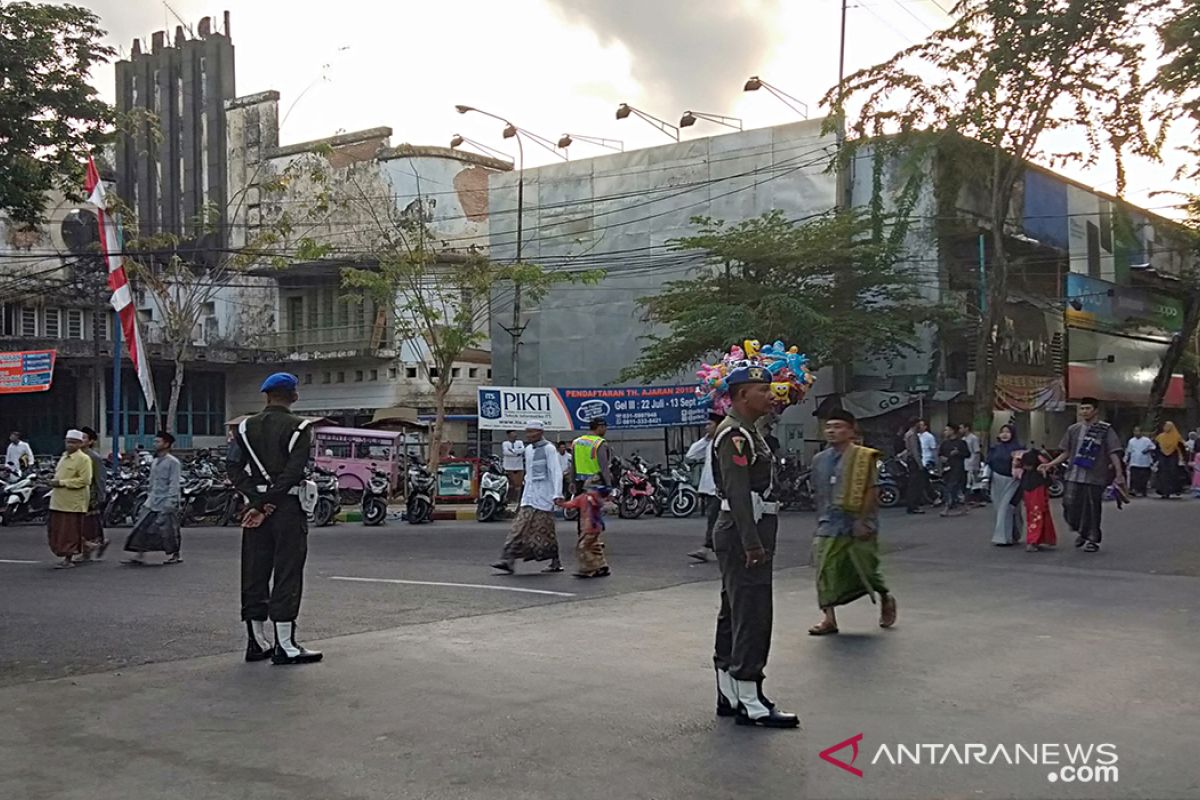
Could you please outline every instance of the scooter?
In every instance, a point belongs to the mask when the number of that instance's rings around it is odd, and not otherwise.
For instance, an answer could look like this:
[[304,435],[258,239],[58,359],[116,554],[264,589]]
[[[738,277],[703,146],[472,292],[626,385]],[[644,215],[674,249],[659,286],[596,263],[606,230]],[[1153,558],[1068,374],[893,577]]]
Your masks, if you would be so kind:
[[378,469],[373,463],[370,468],[371,476],[363,495],[362,504],[362,520],[365,526],[377,526],[383,524],[387,516],[387,500],[390,494],[390,481],[388,473]]
[[690,484],[689,476],[679,467],[672,468],[668,471],[661,465],[656,465],[647,472],[648,477],[655,486],[654,499],[654,512],[657,517],[667,512],[677,518],[686,518],[696,511],[699,505],[699,495]]
[[25,475],[0,488],[3,493],[3,501],[0,505],[0,525],[6,526],[22,522],[43,523],[48,518],[51,489],[46,480],[30,469]]
[[799,459],[793,456],[785,456],[779,460],[779,466],[776,476],[780,508],[804,511],[815,511],[815,503],[811,481],[811,470],[801,467]]
[[310,516],[310,522],[316,527],[322,527],[333,524],[340,506],[339,487],[337,473],[314,466],[311,471],[311,478],[317,484],[318,496],[317,501],[313,511]]
[[477,521],[486,522],[501,518],[506,509],[509,481],[505,472],[501,469],[497,459],[493,458],[486,462],[480,477],[480,495],[477,505]]
[[621,474],[619,489],[620,494],[617,504],[619,517],[626,519],[636,519],[643,515],[649,507],[655,492],[655,486],[647,476],[644,462],[635,454],[630,460],[629,466]]
[[422,463],[414,461],[407,471],[408,487],[408,494],[406,505],[405,517],[409,524],[420,524],[433,521],[433,495],[435,480],[431,472]]
[[[878,484],[879,502],[882,507],[889,508],[899,506],[906,494],[911,468],[905,460],[897,456],[880,463]],[[940,471],[926,469],[927,480],[924,500],[926,505],[935,506],[943,505],[945,492],[943,479]]]

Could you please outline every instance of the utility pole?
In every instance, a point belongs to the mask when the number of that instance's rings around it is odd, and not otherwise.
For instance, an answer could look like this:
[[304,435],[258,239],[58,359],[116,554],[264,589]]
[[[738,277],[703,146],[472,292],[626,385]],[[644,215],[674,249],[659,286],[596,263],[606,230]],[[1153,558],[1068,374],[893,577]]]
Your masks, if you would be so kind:
[[[511,351],[511,360],[512,386],[519,385],[518,374],[520,340],[523,333],[520,316],[522,288],[519,280],[514,282],[514,294],[512,324],[509,332],[512,340]],[[516,134],[519,155],[517,197],[516,242],[516,263],[519,270],[522,259],[523,231],[523,146],[520,133],[518,130]]]

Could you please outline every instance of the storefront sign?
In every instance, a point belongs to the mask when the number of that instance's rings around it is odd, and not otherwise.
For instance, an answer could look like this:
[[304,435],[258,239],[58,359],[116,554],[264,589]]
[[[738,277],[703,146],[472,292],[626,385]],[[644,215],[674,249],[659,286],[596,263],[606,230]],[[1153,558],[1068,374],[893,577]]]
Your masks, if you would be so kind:
[[56,351],[52,350],[10,352],[0,353],[0,394],[9,394],[46,391],[51,389]]
[[443,498],[450,497],[468,497],[472,495],[472,475],[473,467],[470,462],[451,462],[439,464],[438,472],[438,496]]
[[550,431],[587,430],[592,419],[603,418],[610,429],[629,429],[703,425],[707,419],[707,409],[698,406],[694,385],[670,386],[577,388],[484,387],[478,389],[479,427],[485,430],[522,429],[529,421],[538,420]]
[[1081,307],[1077,310],[1069,302],[1065,314],[1067,323],[1073,327],[1160,339],[1167,342],[1182,329],[1184,306],[1182,300],[1163,294],[1126,286],[1121,286],[1072,272],[1067,277],[1067,296],[1069,301],[1073,299]]
[[[1072,329],[1069,336],[1069,359],[1068,382],[1069,397],[1072,401],[1088,395],[1103,400],[1145,405],[1168,345],[1149,341],[1091,331]],[[1169,383],[1164,402],[1167,407],[1177,408],[1185,406],[1183,377],[1177,373]]]

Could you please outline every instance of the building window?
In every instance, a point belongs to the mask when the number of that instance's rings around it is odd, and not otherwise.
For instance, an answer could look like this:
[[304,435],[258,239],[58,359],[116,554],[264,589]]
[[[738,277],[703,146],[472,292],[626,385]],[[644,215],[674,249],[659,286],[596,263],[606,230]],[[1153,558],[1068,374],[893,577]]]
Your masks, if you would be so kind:
[[406,377],[412,379],[417,377],[417,369],[414,367],[407,367],[406,370]]
[[21,312],[21,336],[33,338],[38,336],[38,316],[36,308],[28,307],[22,307]]
[[345,383],[345,371],[337,371],[337,376],[336,383]]
[[312,382],[313,377],[311,373],[305,373],[303,380],[304,385],[311,385],[313,381]]
[[66,312],[66,339],[84,340],[84,314],[82,310],[78,309],[68,309]]
[[487,378],[490,379],[492,378],[492,370],[489,368],[487,371]]
[[428,373],[431,378],[439,378],[439,372],[438,368],[429,368]]
[[322,376],[322,383],[327,384],[331,383],[331,372],[324,372]]
[[369,372],[369,380],[373,382],[378,380],[378,369],[371,369]]
[[61,335],[61,321],[60,310],[56,308],[48,308],[43,310],[45,337],[59,339]]
[[355,379],[354,377],[355,382],[363,382],[364,378],[364,370],[356,370],[355,373]]
[[388,375],[389,379],[393,380],[397,378],[398,372],[396,368],[388,368]]
[[478,368],[469,368],[468,373],[469,378],[477,378],[478,374]]
[[461,369],[457,367],[452,367],[451,374],[451,378],[456,378],[460,377]]

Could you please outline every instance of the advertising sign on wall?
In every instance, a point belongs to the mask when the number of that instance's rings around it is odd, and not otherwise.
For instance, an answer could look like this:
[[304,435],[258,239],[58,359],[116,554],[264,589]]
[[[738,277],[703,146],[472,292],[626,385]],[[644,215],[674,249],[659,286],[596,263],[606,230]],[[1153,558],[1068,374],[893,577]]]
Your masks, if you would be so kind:
[[0,394],[9,394],[46,391],[51,388],[56,351],[52,350],[9,352],[0,353]]
[[[1071,330],[1069,338],[1069,361],[1068,378],[1069,398],[1075,400],[1088,395],[1104,400],[1141,404],[1145,404],[1167,348],[1167,344],[1085,330]],[[1178,408],[1185,406],[1185,393],[1182,375],[1175,374],[1169,384],[1163,403],[1167,407]]]
[[707,419],[707,409],[698,406],[694,385],[667,386],[578,388],[498,387],[478,387],[479,428],[486,430],[522,429],[529,421],[538,420],[550,431],[587,430],[591,419],[604,418],[610,430],[703,425]]
[[1183,302],[1174,297],[1141,289],[1118,285],[1071,272],[1067,277],[1067,297],[1076,301],[1081,309],[1068,305],[1066,312],[1067,323],[1073,327],[1158,339],[1169,341],[1174,334],[1181,331],[1184,311]]

